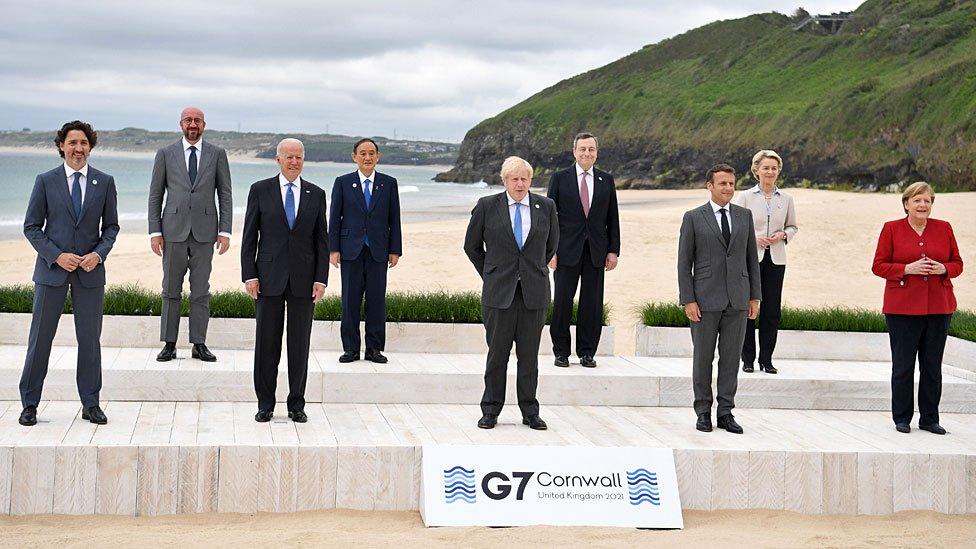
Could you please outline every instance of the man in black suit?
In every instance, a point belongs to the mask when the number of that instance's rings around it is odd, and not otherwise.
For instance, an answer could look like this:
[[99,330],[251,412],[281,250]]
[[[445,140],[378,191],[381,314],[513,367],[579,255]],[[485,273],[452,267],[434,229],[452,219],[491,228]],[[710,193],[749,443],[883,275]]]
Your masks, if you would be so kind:
[[555,202],[559,218],[560,230],[559,249],[548,265],[554,270],[555,293],[550,330],[556,367],[568,367],[571,344],[570,323],[574,295],[579,283],[580,291],[576,336],[576,352],[583,367],[596,367],[595,357],[602,330],[604,271],[612,270],[616,267],[620,250],[620,236],[618,207],[613,176],[594,167],[598,152],[597,138],[589,133],[579,133],[574,140],[575,166],[554,173],[549,183],[548,197]]
[[106,276],[104,263],[113,247],[118,233],[117,195],[113,177],[88,165],[87,160],[97,141],[97,134],[88,123],[77,120],[64,124],[54,139],[64,163],[36,178],[24,219],[24,234],[37,252],[33,278],[35,292],[26,359],[19,386],[23,407],[18,423],[29,427],[37,423],[36,413],[48,368],[51,349],[67,294],[71,292],[74,321],[78,344],[77,357],[77,385],[83,408],[82,418],[96,424],[105,424],[108,420],[99,405],[99,394],[102,384],[100,344]]
[[365,359],[377,363],[385,363],[389,360],[381,353],[385,347],[387,269],[395,267],[402,252],[399,197],[396,178],[374,171],[381,155],[378,146],[372,139],[364,138],[354,144],[352,158],[359,169],[355,172],[338,177],[333,185],[328,237],[333,244],[329,262],[338,269],[341,261],[342,307],[340,331],[344,352],[338,361],[346,363],[358,360],[360,349],[360,310],[365,294]]
[[276,400],[275,395],[285,310],[287,304],[287,331],[289,394],[287,398],[288,417],[297,423],[307,422],[307,416],[304,410],[310,337],[314,306],[323,296],[328,280],[328,249],[326,194],[322,189],[300,177],[303,168],[304,148],[300,140],[288,138],[278,143],[276,159],[281,169],[279,176],[253,183],[249,192],[243,232],[241,257],[242,277],[248,294],[256,301],[256,339],[254,365],[254,380],[259,410],[254,419],[259,422],[271,421]]
[[488,430],[494,427],[505,400],[507,363],[514,343],[517,357],[517,396],[524,424],[535,430],[544,430],[548,427],[539,415],[539,405],[536,395],[538,376],[538,351],[550,298],[549,278],[546,263],[555,253],[559,238],[559,228],[555,205],[550,199],[529,193],[533,169],[527,161],[515,156],[506,159],[502,165],[501,176],[506,188],[505,192],[481,198],[473,210],[464,240],[464,251],[483,280],[482,296],[482,311],[488,347],[485,377],[485,389],[481,402],[482,416],[477,426]]

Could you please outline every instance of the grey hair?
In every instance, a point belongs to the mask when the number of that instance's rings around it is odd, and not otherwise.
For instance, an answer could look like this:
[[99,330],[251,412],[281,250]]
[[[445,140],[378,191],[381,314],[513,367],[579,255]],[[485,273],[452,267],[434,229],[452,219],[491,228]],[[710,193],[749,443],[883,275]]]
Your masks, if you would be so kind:
[[297,144],[301,147],[303,156],[305,151],[304,144],[300,140],[293,138],[283,138],[278,144],[276,148],[276,156],[280,156],[284,146],[292,144]]
[[530,163],[523,159],[517,156],[508,156],[503,162],[500,172],[500,176],[503,181],[510,175],[518,171],[527,170],[530,179],[534,172]]
[[598,149],[599,146],[598,141],[595,135],[591,133],[587,132],[579,132],[574,138],[573,143],[573,147],[575,151],[575,149],[579,140],[586,139],[590,139],[592,138],[595,142]]

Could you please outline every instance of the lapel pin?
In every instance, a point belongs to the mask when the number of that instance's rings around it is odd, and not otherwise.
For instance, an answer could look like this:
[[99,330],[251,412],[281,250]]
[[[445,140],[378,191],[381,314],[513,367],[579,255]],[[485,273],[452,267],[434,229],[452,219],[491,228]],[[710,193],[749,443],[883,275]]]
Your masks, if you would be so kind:
[[537,204],[535,204],[535,208],[538,208],[536,209],[540,208],[540,206],[537,202]]
[[603,180],[603,178],[598,176],[598,180],[601,181]]
[[92,183],[93,185],[97,185],[97,180],[94,180],[93,178]]
[[308,190],[304,191],[308,194],[311,192]]
[[358,184],[354,183],[352,186],[353,188],[357,188]]

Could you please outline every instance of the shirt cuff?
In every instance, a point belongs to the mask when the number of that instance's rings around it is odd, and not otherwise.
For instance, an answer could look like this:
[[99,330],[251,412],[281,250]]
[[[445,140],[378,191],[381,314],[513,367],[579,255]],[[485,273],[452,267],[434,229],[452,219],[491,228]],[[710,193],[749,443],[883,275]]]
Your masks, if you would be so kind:
[[150,233],[149,236],[150,238],[155,237],[162,236],[162,233],[160,232],[153,232],[155,233]]
[[104,263],[104,259],[101,255],[96,252],[94,252],[99,259],[99,263]]
[[313,283],[313,285],[322,286],[320,287],[326,288],[327,286],[327,284],[321,282],[317,282],[317,281]]
[[231,237],[231,233],[227,232],[220,232],[219,231],[218,236],[223,236],[229,238]]
[[252,278],[245,281],[245,284],[252,282],[256,282],[260,279],[256,278]]

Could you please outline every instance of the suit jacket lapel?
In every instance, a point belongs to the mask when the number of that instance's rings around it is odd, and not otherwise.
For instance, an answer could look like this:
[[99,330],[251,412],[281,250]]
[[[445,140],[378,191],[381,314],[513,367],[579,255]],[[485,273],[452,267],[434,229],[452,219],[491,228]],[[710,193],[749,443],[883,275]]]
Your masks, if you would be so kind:
[[728,248],[728,245],[723,237],[714,212],[710,203],[707,203],[702,206],[700,210],[704,218],[706,223],[712,230],[715,236],[724,247]]
[[511,246],[518,252],[518,247],[515,241],[514,229],[512,223],[509,212],[507,192],[502,192],[499,196],[496,209],[497,214],[501,216],[508,229],[505,234],[507,235],[507,239]]
[[[279,179],[276,177],[269,181],[267,189],[269,196],[270,203],[275,205],[273,209],[277,212],[276,216],[287,232],[289,229],[284,208],[284,203],[282,197],[282,192],[279,183]],[[296,225],[297,223],[297,212],[296,214]]]
[[[169,152],[171,156],[171,162],[178,167],[177,171],[181,174],[181,178],[188,189],[192,189],[192,183],[189,178],[187,163],[184,154],[185,154],[181,140],[172,146]],[[198,177],[199,175],[199,158],[198,160]]]
[[596,168],[592,168],[594,182],[592,182],[590,189],[591,194],[590,207],[591,213],[597,203],[598,198],[604,194],[603,190],[605,183],[602,172],[598,172]]
[[[732,228],[729,246],[730,249],[734,249],[734,246],[740,236],[744,234],[744,229],[748,228],[743,211],[735,210]],[[730,203],[730,213],[733,211]]]
[[296,213],[295,227],[297,227],[302,220],[310,206],[310,193],[309,189],[310,185],[306,180],[300,179],[299,191],[300,195],[298,210]]
[[68,188],[67,177],[66,179],[64,169],[55,170],[53,180],[48,178],[47,184],[52,184],[56,186],[57,192],[62,198],[63,203],[76,225],[78,220],[75,214]]
[[527,235],[523,244],[523,249],[528,245],[530,241],[540,230],[541,218],[541,208],[539,205],[539,198],[531,193],[529,193],[529,207],[531,219],[529,234]]
[[364,194],[359,177],[358,171],[351,174],[351,180],[349,183],[350,192],[356,197],[355,199],[364,212],[367,211]]
[[89,205],[94,201],[93,199],[99,194],[104,187],[104,182],[100,184],[98,180],[101,173],[89,166],[88,174],[84,196],[81,214],[80,218],[75,222],[80,224],[80,220],[83,219],[89,209]]
[[[570,170],[569,185],[570,188],[568,192],[575,202],[580,215],[585,219],[581,198],[579,184],[579,178],[576,169],[576,164],[574,164]],[[593,184],[591,180],[588,184],[592,192]]]
[[196,187],[197,184],[200,180],[204,170],[215,157],[215,152],[208,142],[205,147],[203,139],[199,140],[197,145],[199,149],[197,171],[197,181],[191,182],[191,189]]
[[[385,187],[384,183],[377,181],[382,179],[380,175],[374,169],[373,177],[370,178],[371,184],[370,190],[371,192],[371,199],[369,209],[371,211],[375,208],[378,196],[382,193]],[[365,198],[364,203],[365,205]]]

